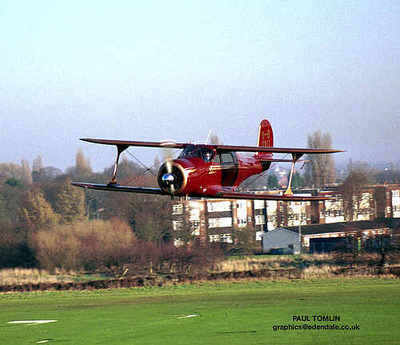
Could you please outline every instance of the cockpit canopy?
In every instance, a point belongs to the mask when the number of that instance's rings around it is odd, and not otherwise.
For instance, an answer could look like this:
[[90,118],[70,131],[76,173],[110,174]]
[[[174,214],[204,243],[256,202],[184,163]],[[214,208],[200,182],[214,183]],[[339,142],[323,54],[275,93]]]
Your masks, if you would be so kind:
[[215,155],[215,151],[209,148],[205,147],[201,147],[194,145],[187,145],[181,153],[178,158],[200,158],[204,160],[206,162],[211,162]]

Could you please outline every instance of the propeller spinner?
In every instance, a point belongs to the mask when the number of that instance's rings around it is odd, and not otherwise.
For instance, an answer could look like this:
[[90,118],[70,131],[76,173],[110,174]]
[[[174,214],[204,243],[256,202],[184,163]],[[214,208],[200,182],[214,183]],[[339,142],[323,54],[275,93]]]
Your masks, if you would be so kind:
[[183,170],[181,166],[177,164],[172,161],[166,161],[160,168],[158,175],[158,183],[161,189],[165,192],[171,194],[175,194],[181,191],[182,188],[184,187],[185,181]]

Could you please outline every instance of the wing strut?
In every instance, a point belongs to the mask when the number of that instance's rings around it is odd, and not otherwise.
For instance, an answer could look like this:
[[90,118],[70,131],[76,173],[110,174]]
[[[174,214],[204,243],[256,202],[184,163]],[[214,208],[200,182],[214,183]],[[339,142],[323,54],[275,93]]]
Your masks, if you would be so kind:
[[283,195],[286,196],[292,196],[293,194],[291,186],[293,177],[295,164],[300,158],[303,154],[304,153],[292,153],[292,162],[289,179],[288,185],[286,190]]
[[117,155],[116,160],[114,166],[113,172],[111,180],[108,185],[113,185],[117,184],[117,175],[119,160],[121,153],[129,147],[129,145],[117,145]]

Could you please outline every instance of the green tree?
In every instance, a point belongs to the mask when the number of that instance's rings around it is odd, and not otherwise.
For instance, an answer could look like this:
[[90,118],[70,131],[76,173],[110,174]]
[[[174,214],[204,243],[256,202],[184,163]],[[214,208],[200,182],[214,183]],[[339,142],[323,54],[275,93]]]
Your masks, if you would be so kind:
[[84,219],[86,211],[85,206],[85,196],[84,191],[78,188],[72,186],[70,178],[66,178],[63,183],[58,186],[57,191],[55,197],[55,210],[60,216],[60,223],[64,224],[67,223],[72,223]]
[[35,265],[36,261],[33,252],[28,244],[27,239],[26,233],[20,229],[16,229],[15,225],[11,224],[9,221],[4,222],[0,220],[0,268],[13,267],[31,267]]
[[59,218],[57,214],[53,210],[50,204],[46,200],[43,194],[40,190],[31,190],[26,193],[22,206],[21,213],[23,223],[28,227],[28,229],[35,232],[41,229],[45,229],[49,228],[57,223]]
[[10,178],[5,181],[5,185],[7,185],[13,187],[17,187],[22,188],[23,186],[23,185],[22,181],[13,177]]
[[5,221],[9,219],[8,215],[7,214],[7,204],[5,199],[3,195],[0,192],[0,223]]
[[0,194],[4,202],[3,206],[5,210],[4,211],[8,221],[15,225],[19,222],[20,216],[21,204],[21,200],[23,200],[23,195],[25,191],[23,185],[21,181],[14,178],[10,178],[2,185],[0,185]]

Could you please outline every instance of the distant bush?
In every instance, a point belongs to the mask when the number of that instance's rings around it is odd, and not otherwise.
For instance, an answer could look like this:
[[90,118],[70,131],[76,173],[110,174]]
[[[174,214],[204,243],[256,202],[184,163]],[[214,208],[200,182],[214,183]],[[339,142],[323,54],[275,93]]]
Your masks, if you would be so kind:
[[154,242],[137,240],[130,226],[117,218],[109,221],[99,220],[79,222],[71,224],[57,225],[50,229],[39,231],[31,235],[33,246],[40,268],[52,271],[56,269],[86,271],[104,270],[118,275],[123,274],[132,275],[161,272],[191,272],[206,271],[223,257],[223,252],[218,248],[194,245],[190,246],[176,247],[171,244],[158,245]]
[[6,222],[0,224],[0,268],[6,268],[23,267],[27,268],[35,266],[36,262],[33,252],[27,242],[26,238],[25,233],[21,232],[16,229],[10,224]]
[[36,253],[36,257],[41,267],[50,270],[57,268],[80,270],[94,270],[103,266],[107,267],[118,266],[131,261],[134,244],[136,240],[131,228],[124,222],[115,219],[110,221],[99,220],[78,222],[72,224],[58,225],[49,230],[42,230],[33,235],[33,243]]
[[223,250],[218,246],[209,245],[207,246],[201,246],[197,245],[177,247],[171,245],[161,246],[161,253],[159,261],[159,271],[180,272],[190,273],[197,272],[203,272],[212,268],[215,264],[223,259],[224,255]]

